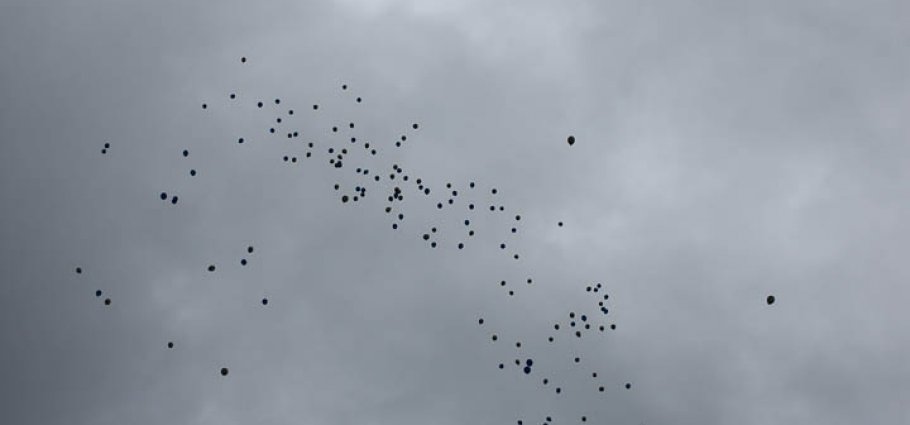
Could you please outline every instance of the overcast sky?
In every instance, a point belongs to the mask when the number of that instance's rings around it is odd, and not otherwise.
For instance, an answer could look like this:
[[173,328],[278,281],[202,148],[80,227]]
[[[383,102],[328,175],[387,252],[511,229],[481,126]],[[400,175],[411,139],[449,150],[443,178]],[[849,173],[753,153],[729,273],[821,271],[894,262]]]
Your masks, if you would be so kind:
[[[377,0],[224,2],[6,0],[0,3],[0,422],[7,424],[508,424],[573,423],[624,424],[893,424],[910,422],[909,230],[910,134],[910,7],[905,1],[654,1],[618,2]],[[386,177],[394,163],[405,169],[403,221],[383,212],[391,183],[357,176],[355,166]],[[569,311],[589,314],[617,329],[576,338],[567,329]],[[596,282],[610,295],[604,318],[585,287]],[[341,170],[328,164],[329,145],[352,150]],[[340,196],[366,184],[367,198],[343,204]],[[448,181],[461,193],[440,211]],[[536,361],[528,376],[512,363],[516,358]],[[417,176],[434,191],[430,197],[416,193]],[[435,225],[435,250],[420,237]],[[161,191],[180,197],[177,206],[157,198]],[[382,152],[367,156],[366,140]],[[467,237],[466,217],[478,234]],[[520,213],[519,233],[508,233]]]

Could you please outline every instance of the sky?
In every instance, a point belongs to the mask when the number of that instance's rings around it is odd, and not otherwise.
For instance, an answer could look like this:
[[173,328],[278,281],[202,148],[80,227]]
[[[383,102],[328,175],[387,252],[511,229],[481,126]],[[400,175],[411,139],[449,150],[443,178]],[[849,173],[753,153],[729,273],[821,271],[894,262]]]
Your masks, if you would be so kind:
[[[0,420],[9,424],[495,424],[586,423],[607,424],[838,424],[910,422],[910,331],[907,312],[910,240],[908,186],[910,175],[910,31],[906,1],[496,1],[378,0],[222,2],[5,0],[0,5]],[[566,314],[590,312],[617,329],[573,339]],[[375,184],[352,172],[356,166],[384,176],[399,165],[412,181]],[[404,187],[403,220],[383,211],[390,186]],[[328,164],[327,146],[352,147],[343,169]],[[586,287],[598,283],[610,297],[603,317]],[[340,197],[363,184],[369,193],[359,202],[342,203]],[[450,181],[460,193],[453,205],[438,209]],[[535,360],[530,375],[512,364],[515,358]],[[434,193],[421,196],[414,186],[418,176]],[[420,237],[434,226],[435,249]],[[176,205],[158,198],[161,191],[180,198]],[[465,217],[478,235],[466,237]],[[366,140],[382,152],[369,157]]]

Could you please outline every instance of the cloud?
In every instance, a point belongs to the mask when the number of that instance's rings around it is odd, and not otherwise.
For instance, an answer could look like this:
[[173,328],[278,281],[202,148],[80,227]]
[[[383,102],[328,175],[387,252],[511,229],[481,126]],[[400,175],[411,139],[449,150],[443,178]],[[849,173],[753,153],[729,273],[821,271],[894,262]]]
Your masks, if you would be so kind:
[[[878,1],[857,6],[814,3],[531,3],[361,1],[275,3],[8,3],[0,13],[0,133],[3,137],[0,159],[0,340],[0,408],[10,423],[514,423],[540,423],[549,415],[558,423],[667,423],[900,423],[907,394],[905,310],[906,170],[907,42],[902,3]],[[394,163],[405,169],[403,220],[384,212],[386,192],[374,184],[357,204],[342,204],[339,197],[364,181],[348,171],[359,166],[386,177]],[[610,294],[608,322],[618,326],[603,338],[575,338],[565,331],[569,312],[597,311],[584,287],[596,281]],[[335,137],[351,151],[341,171],[329,165],[327,147]],[[450,181],[460,193],[451,206],[436,209]],[[536,370],[527,377],[512,364],[533,356]],[[431,196],[419,195],[412,186],[418,176],[434,189]],[[156,199],[161,190],[181,197],[176,207]],[[420,238],[434,226],[435,250]],[[361,145],[368,141],[383,152],[374,158]],[[281,132],[292,129],[302,134],[290,142]],[[505,206],[504,214],[487,213],[488,205]],[[478,234],[467,236],[465,217]],[[403,150],[391,147],[406,134]],[[328,130],[340,125],[344,140]]]

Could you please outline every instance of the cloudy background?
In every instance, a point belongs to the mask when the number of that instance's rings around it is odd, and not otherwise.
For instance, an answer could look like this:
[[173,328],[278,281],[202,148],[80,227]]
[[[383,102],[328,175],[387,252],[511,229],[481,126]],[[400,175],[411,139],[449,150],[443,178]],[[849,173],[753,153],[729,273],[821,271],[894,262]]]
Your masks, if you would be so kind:
[[[818,1],[516,2],[379,1],[157,2],[4,0],[0,13],[0,423],[14,424],[452,424],[571,423],[650,424],[826,424],[910,422],[910,328],[908,318],[910,130],[910,9],[903,1],[827,2]],[[331,185],[361,185],[350,169],[362,163],[385,174],[394,162],[438,191],[428,198],[406,189],[402,229],[394,232],[378,186],[361,203],[342,205]],[[547,345],[553,323],[593,306],[583,287],[602,281],[617,330],[575,342],[565,331]],[[330,127],[356,121],[351,135],[387,147],[403,133],[410,137],[404,147],[367,160],[359,149],[341,172],[325,164]],[[461,198],[506,205],[506,214],[473,214],[478,234],[462,252],[464,204],[437,212],[433,204],[448,181],[459,187],[477,181]],[[282,155],[303,155],[304,145],[265,132],[287,107],[298,112],[283,128],[301,130],[303,140],[323,143],[312,160],[286,165]],[[516,357],[536,359],[534,374],[495,367]],[[419,236],[431,224],[440,227],[439,248],[431,251]],[[521,232],[508,236],[513,212],[522,213]],[[257,110],[253,102],[277,97],[283,105]],[[156,199],[161,190],[181,196],[177,206]],[[505,278],[518,293],[510,298],[497,283]],[[114,300],[109,308],[93,295],[97,288]]]

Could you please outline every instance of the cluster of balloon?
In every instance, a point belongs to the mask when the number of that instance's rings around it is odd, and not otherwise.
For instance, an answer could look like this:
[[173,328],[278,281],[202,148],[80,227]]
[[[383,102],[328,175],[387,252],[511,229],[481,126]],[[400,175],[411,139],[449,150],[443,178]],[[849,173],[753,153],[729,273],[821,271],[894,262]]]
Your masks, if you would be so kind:
[[[588,333],[598,333],[603,334],[608,327],[612,330],[616,329],[616,323],[607,323],[606,318],[609,312],[606,303],[610,296],[602,291],[605,287],[600,283],[585,286],[585,293],[591,296],[594,301],[591,305],[590,311],[596,311],[600,314],[591,315],[586,308],[568,311],[565,318],[568,322],[555,321],[547,338],[550,347],[561,345],[556,341],[564,341],[562,348],[574,349],[577,345],[572,341],[582,338]],[[534,362],[532,358],[527,358],[523,362],[517,358],[513,361],[526,376],[532,374]],[[540,388],[549,387],[551,380],[558,381],[565,381],[559,377],[544,373],[539,382]],[[578,366],[582,364],[582,356],[577,354],[568,359],[570,365]],[[606,385],[598,384],[593,387],[595,393],[603,393],[606,389]],[[553,393],[558,396],[563,394],[564,386],[554,386]],[[567,338],[557,338],[559,331],[564,331],[568,333]],[[496,343],[500,339],[495,332],[491,337],[491,342]],[[523,347],[520,341],[515,344],[516,352]],[[483,318],[479,318],[477,323],[482,326],[486,323]],[[631,383],[626,382],[623,386],[627,389],[631,389]],[[504,287],[508,284],[504,279],[498,283]],[[595,379],[599,378],[597,372],[592,372],[591,376]],[[504,363],[498,363],[498,369],[505,369]],[[528,277],[526,283],[530,285],[534,281]],[[575,391],[574,394],[578,394],[582,391]],[[550,423],[549,419],[543,423]],[[567,368],[558,368],[562,370]]]
[[[376,143],[364,139],[356,132],[357,126],[354,121],[346,120],[329,128],[309,130],[305,133],[326,140],[325,147],[318,147],[315,139],[301,142],[303,153],[280,155],[281,162],[296,164],[317,158],[325,165],[328,173],[349,172],[357,180],[348,187],[337,182],[333,185],[341,204],[356,205],[374,191],[384,193],[382,211],[390,218],[392,231],[404,230],[407,207],[414,202],[428,202],[438,222],[450,222],[454,216],[462,231],[447,235],[434,224],[423,230],[411,230],[428,249],[436,249],[445,245],[463,251],[487,243],[513,261],[521,260],[517,243],[509,237],[479,238],[474,223],[480,220],[501,224],[502,235],[516,235],[523,215],[506,216],[507,205],[497,201],[501,198],[498,188],[481,189],[479,184],[470,179],[466,184],[446,183],[437,187],[420,177],[414,177],[399,163],[385,160],[390,151],[403,148],[421,127],[416,121],[405,127],[411,134],[401,134],[388,143]],[[606,329],[615,330],[617,325],[606,321],[609,311],[606,303],[609,298],[601,283],[585,286],[585,292],[596,300],[589,306],[570,310],[546,332],[547,347],[558,346],[557,340],[571,346],[573,341],[589,335],[604,334]],[[291,108],[283,107],[281,98],[275,98],[270,102],[254,100],[255,109],[273,114],[264,128],[265,137],[280,135],[291,141],[299,139],[304,132],[291,124],[300,116]],[[549,386],[554,370],[537,370],[533,356],[523,352],[513,361],[523,375],[541,375],[540,388]],[[175,206],[178,202],[178,196],[161,191],[158,198]],[[510,286],[505,279],[498,282],[511,298],[517,293],[519,286]],[[241,268],[247,266],[255,248],[251,244],[240,259]],[[582,365],[582,355],[569,357],[570,366]],[[342,95],[357,105],[363,104],[363,97]],[[236,101],[240,96],[237,92],[228,91],[228,101]],[[574,146],[576,139],[574,134],[566,137],[567,145]],[[600,383],[594,387],[596,392],[605,392],[605,386]],[[348,84],[340,84],[342,93],[350,93]],[[182,158],[190,158],[190,149],[182,149]],[[489,339],[495,344],[501,339],[493,332]],[[205,267],[210,274],[216,271],[215,263]],[[563,386],[555,386],[552,393],[562,394]],[[316,103],[311,106],[314,114],[319,113],[320,105]],[[220,374],[227,377],[229,368],[221,366]],[[106,155],[111,143],[105,143],[101,153]],[[197,169],[189,167],[189,176],[197,176]],[[201,109],[211,110],[209,103],[201,102]],[[267,306],[270,299],[262,297],[259,304]],[[514,343],[515,350],[521,350],[521,340]],[[237,137],[237,144],[244,144],[245,137]],[[767,297],[767,305],[774,304],[772,295]],[[497,368],[505,370],[505,362],[499,362]],[[174,349],[174,341],[169,341],[166,348]],[[105,298],[104,305],[111,305],[111,298]],[[558,331],[566,331],[566,338],[559,336]],[[550,424],[553,418],[547,415],[545,423]],[[479,317],[478,324],[483,327],[485,320]],[[82,274],[82,267],[76,267],[76,274]],[[99,289],[94,293],[100,298],[103,292]],[[533,279],[528,277],[525,282],[531,286]],[[239,62],[246,64],[248,58],[242,57]],[[580,416],[582,422],[587,422],[588,416]],[[558,221],[556,226],[563,228],[564,222]],[[625,389],[631,389],[631,383],[626,382]],[[590,374],[597,380],[597,371]],[[245,98],[256,99],[244,94]]]
[[[182,156],[186,159],[189,155],[189,151],[186,149],[185,148],[182,152]],[[191,168],[189,171],[190,176],[196,176],[197,172],[195,169]]]
[[[95,292],[95,297],[97,298],[101,298],[104,292],[100,289],[96,289]],[[112,302],[112,300],[108,297],[103,300],[103,304],[106,306],[110,306]],[[83,274],[83,270],[81,266],[77,266],[75,269],[75,273],[79,275]]]
[[[246,250],[247,254],[253,254],[254,250],[254,248],[251,244],[250,246],[248,246]],[[240,262],[241,266],[245,266],[249,263],[248,262],[247,258],[243,257],[245,258],[241,258]]]
[[[170,198],[170,202],[172,205],[176,205],[179,199],[177,195],[172,195]],[[168,196],[167,192],[160,192],[159,197],[162,201],[166,201],[168,200]]]
[[[240,258],[239,263],[242,267],[248,266],[249,262],[248,257],[254,253],[255,249],[253,245],[248,245],[244,250],[247,255]],[[216,265],[211,264],[206,267],[207,271],[211,273],[216,271]],[[264,298],[261,303],[265,306],[268,302],[268,300]]]

